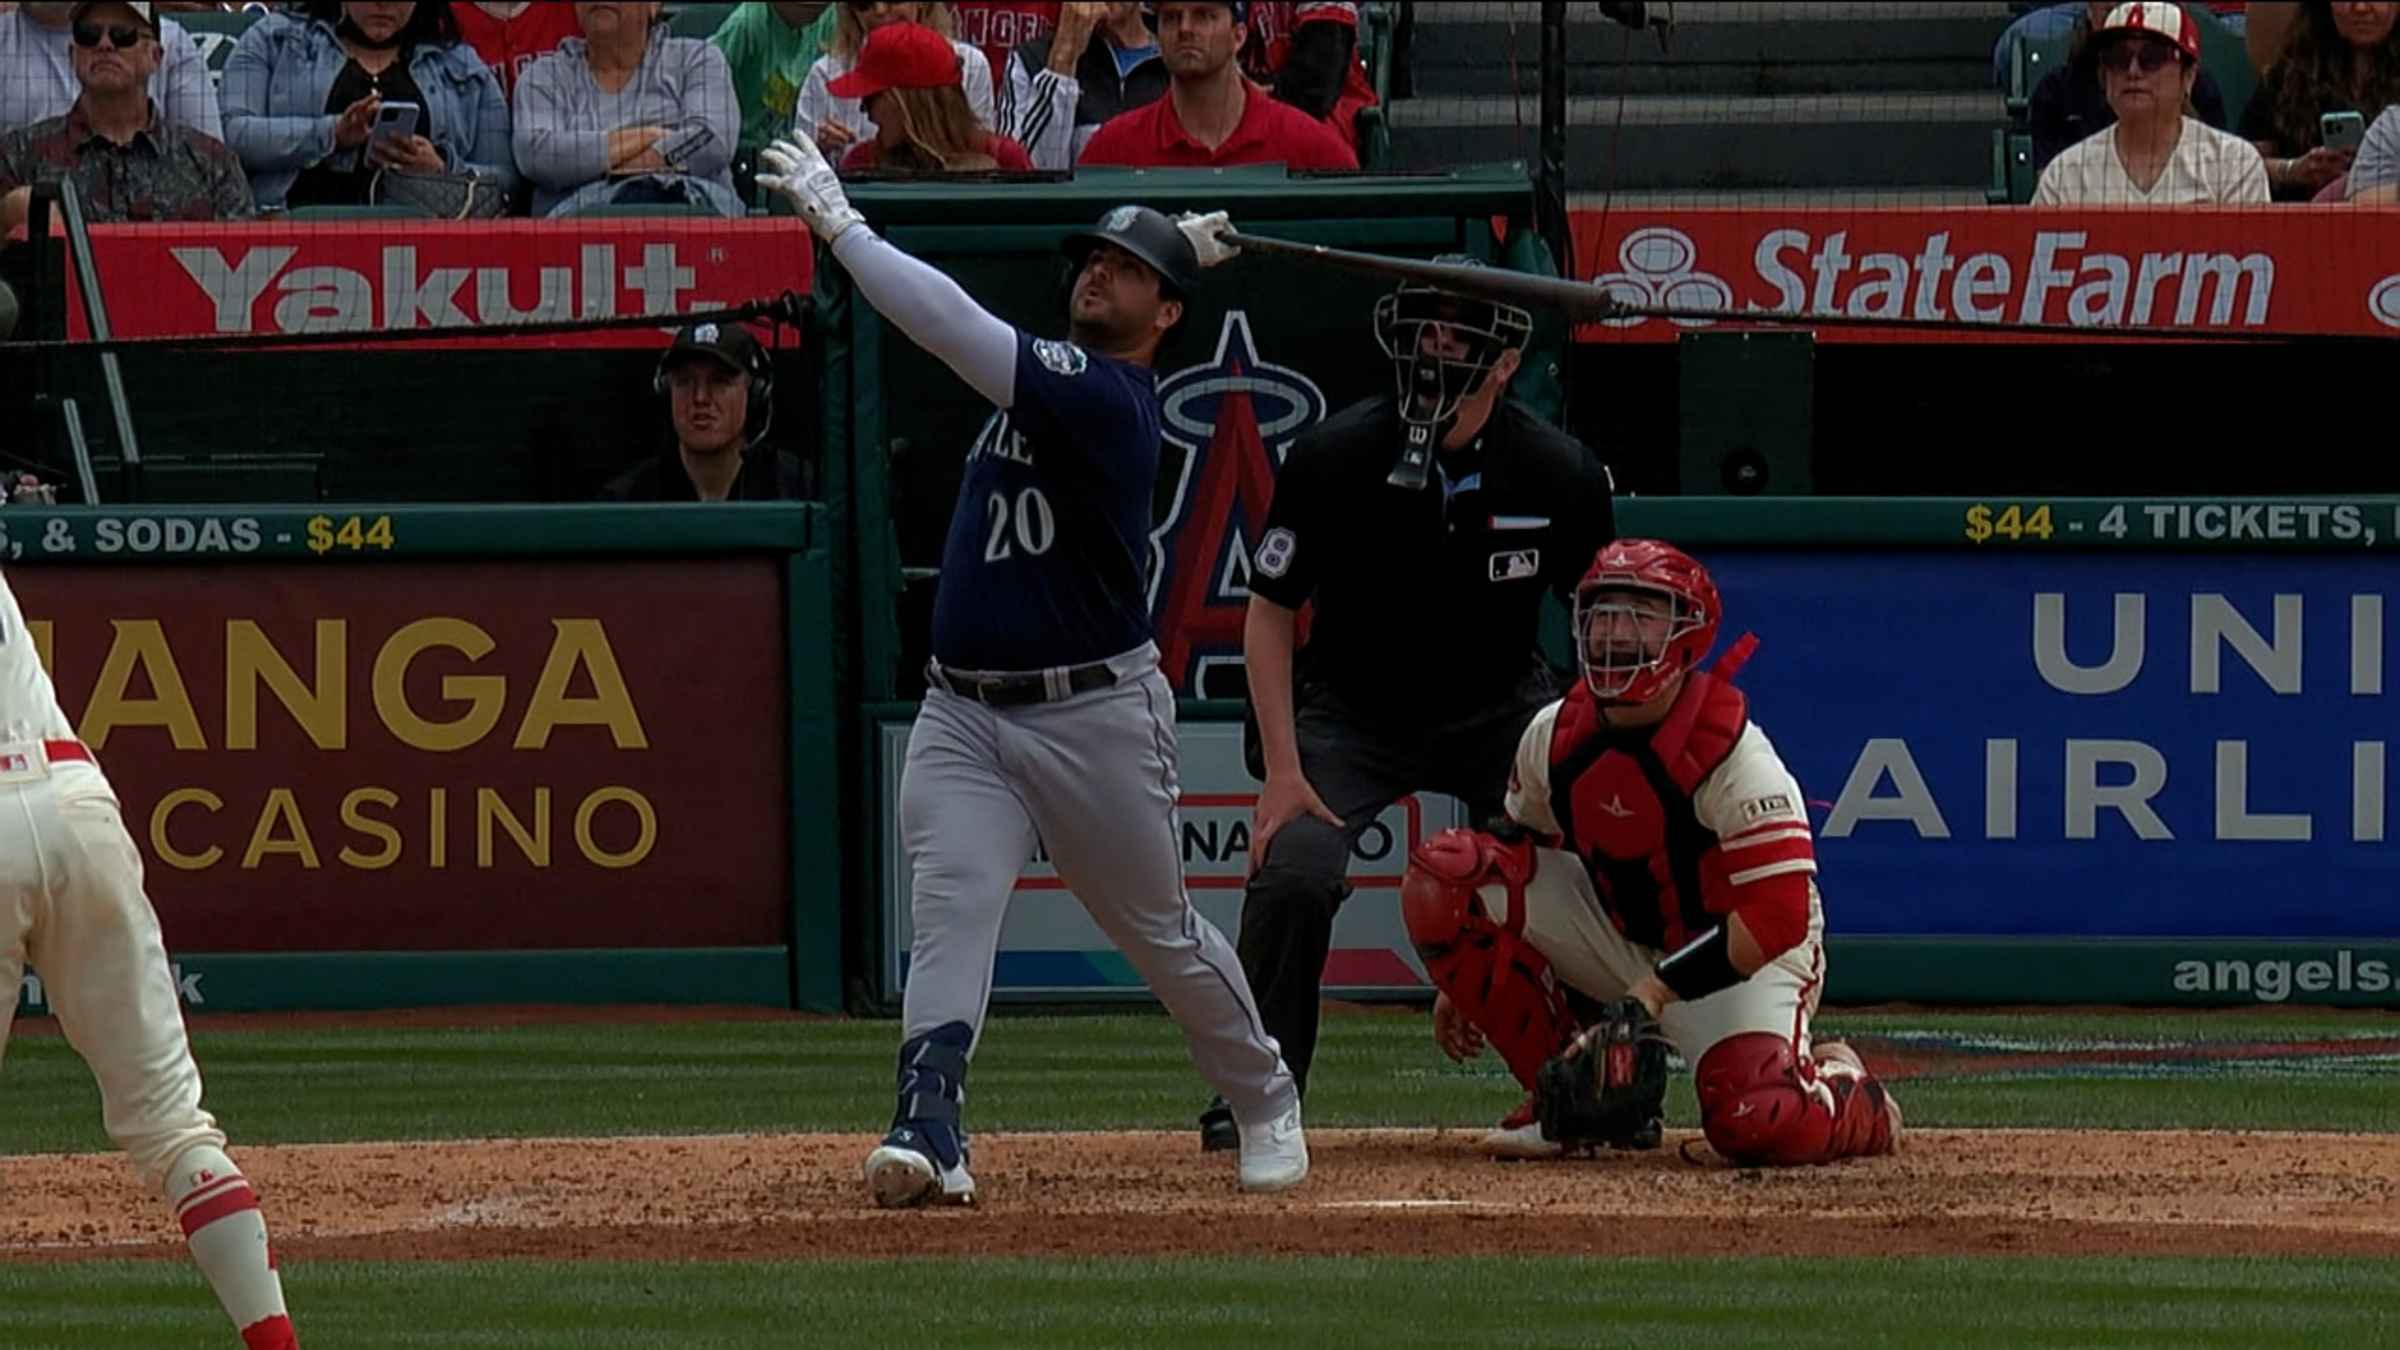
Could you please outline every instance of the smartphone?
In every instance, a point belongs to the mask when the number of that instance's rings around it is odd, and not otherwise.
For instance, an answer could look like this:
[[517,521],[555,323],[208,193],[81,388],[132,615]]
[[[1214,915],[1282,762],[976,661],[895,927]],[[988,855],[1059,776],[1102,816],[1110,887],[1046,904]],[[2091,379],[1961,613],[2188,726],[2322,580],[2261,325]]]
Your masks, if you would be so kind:
[[371,132],[371,139],[377,141],[410,137],[416,134],[421,108],[416,102],[386,102],[379,106],[376,119]]
[[662,159],[672,169],[681,171],[690,159],[713,140],[713,131],[705,124],[696,124],[670,134],[659,142],[656,147]]
[[2321,119],[2321,142],[2327,149],[2356,152],[2363,143],[2366,125],[2362,112],[2344,111],[2324,114]]

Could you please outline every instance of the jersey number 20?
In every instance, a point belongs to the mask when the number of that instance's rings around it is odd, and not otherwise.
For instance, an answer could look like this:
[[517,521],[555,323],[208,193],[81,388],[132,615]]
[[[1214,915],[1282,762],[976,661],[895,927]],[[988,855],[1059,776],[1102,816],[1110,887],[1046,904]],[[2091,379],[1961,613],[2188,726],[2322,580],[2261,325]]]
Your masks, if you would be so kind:
[[1047,552],[1055,541],[1055,523],[1051,507],[1038,488],[1028,487],[1016,494],[1013,506],[1005,492],[991,492],[987,502],[989,531],[984,561],[995,562],[1007,559],[1020,549],[1029,556],[1038,556]]

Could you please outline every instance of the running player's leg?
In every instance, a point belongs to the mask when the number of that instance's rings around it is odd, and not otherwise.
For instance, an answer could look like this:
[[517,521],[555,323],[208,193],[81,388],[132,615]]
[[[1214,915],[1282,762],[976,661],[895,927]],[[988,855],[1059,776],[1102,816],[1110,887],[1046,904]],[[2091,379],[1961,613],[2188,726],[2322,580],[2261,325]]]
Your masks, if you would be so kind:
[[28,952],[67,1039],[96,1075],[108,1134],[128,1153],[146,1182],[163,1193],[185,1234],[191,1254],[251,1350],[296,1344],[256,1192],[224,1149],[226,1137],[202,1105],[202,1084],[188,1045],[175,983],[154,912],[143,891],[141,862],[114,800],[95,792],[54,798],[60,872],[51,875]]
[[1172,692],[1151,661],[1125,671],[1123,682],[1108,690],[1024,711],[1003,730],[1012,765],[1060,875],[1181,1025],[1197,1069],[1247,1123],[1273,1117],[1296,1103],[1296,1087],[1262,1021],[1231,945],[1191,904],[1185,891],[1178,837],[1179,779]]
[[890,1206],[972,1198],[961,1119],[966,1069],[986,1014],[1000,931],[1011,892],[1036,843],[1032,821],[1001,772],[996,715],[982,706],[935,689],[929,693],[912,730],[900,785],[899,824],[911,867],[912,942],[903,1000],[903,1035],[896,1076],[898,1100],[890,1132],[868,1160],[867,1180],[878,1202]]
[[0,1063],[4,1063],[5,1053],[21,993],[27,958],[27,945],[37,905],[43,894],[44,860],[37,850],[37,841],[25,791],[17,787],[0,785]]
[[1413,781],[1413,756],[1363,727],[1328,699],[1311,699],[1296,711],[1294,732],[1303,773],[1325,804],[1345,822],[1339,829],[1303,812],[1277,830],[1246,884],[1237,937],[1237,950],[1268,1030],[1275,1038],[1304,1094],[1319,1033],[1322,980],[1337,911],[1351,891],[1347,879],[1354,846],[1366,827],[1396,800],[1422,784]]

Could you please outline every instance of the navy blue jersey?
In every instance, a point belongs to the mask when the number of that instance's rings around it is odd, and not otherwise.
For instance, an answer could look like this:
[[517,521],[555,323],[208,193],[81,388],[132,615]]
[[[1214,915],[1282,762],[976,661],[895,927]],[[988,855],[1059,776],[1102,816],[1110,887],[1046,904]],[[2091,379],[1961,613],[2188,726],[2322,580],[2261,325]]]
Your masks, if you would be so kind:
[[1019,334],[1013,408],[995,412],[971,448],[944,551],[932,625],[932,653],[945,667],[973,671],[1025,671],[1085,663],[1133,650],[1152,638],[1145,587],[1153,490],[1161,449],[1161,410],[1152,370],[1085,351],[1072,343]]

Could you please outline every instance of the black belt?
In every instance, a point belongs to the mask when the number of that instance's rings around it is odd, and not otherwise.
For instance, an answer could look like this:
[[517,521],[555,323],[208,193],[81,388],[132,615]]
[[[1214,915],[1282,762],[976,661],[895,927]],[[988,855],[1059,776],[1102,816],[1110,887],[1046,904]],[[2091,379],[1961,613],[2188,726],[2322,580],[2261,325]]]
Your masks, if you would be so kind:
[[1118,682],[1116,674],[1106,662],[1095,662],[1066,669],[1063,691],[1053,693],[1053,684],[1045,672],[967,675],[929,664],[927,674],[929,682],[955,695],[996,708],[1022,707],[1112,687]]

